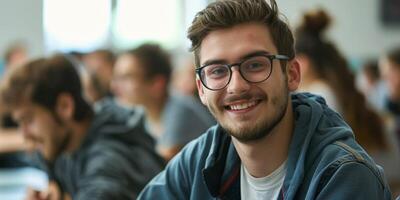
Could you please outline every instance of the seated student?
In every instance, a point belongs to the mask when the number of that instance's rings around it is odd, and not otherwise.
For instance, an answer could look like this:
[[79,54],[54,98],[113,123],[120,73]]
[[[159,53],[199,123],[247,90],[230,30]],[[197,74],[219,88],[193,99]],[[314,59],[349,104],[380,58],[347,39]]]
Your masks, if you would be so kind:
[[383,79],[388,87],[388,93],[386,106],[386,110],[394,117],[395,123],[394,132],[395,132],[399,142],[400,142],[400,84],[400,47],[391,50],[384,55],[380,60],[379,66],[382,74]]
[[86,89],[90,90],[88,92],[89,101],[93,103],[104,98],[113,96],[110,90],[110,85],[112,77],[113,68],[115,60],[115,56],[113,52],[109,50],[105,49],[99,49],[82,56],[82,61],[87,72],[88,77],[86,77],[87,81],[86,86],[91,87]]
[[[45,199],[52,199],[56,196],[64,197],[68,196],[75,200],[98,199],[133,199],[149,180],[163,168],[163,160],[155,153],[153,140],[145,132],[142,119],[137,121],[137,125],[132,128],[126,125],[126,119],[117,112],[108,111],[94,114],[88,103],[83,99],[81,84],[77,73],[73,65],[64,56],[56,55],[51,58],[35,60],[13,70],[7,75],[1,85],[0,98],[4,105],[9,109],[32,149],[38,150],[40,163],[47,172],[51,180],[49,186],[49,193]],[[46,192],[31,191],[26,199],[35,199]]]
[[219,123],[183,149],[181,153],[171,161],[163,172],[150,182],[142,192],[138,199],[289,199],[324,199],[391,199],[391,195],[382,171],[357,143],[350,128],[339,115],[328,107],[322,98],[307,93],[291,94],[300,84],[300,69],[295,57],[293,36],[288,26],[281,18],[275,1],[255,0],[221,0],[213,3],[197,14],[188,32],[196,58],[197,74],[197,85],[202,102],[206,104]]
[[[0,168],[8,168],[25,167],[29,166],[29,161],[24,153],[25,147],[23,140],[23,136],[19,134],[16,127],[16,123],[12,119],[10,113],[0,111],[1,112],[0,117]],[[15,42],[10,45],[6,50],[4,56],[4,68],[2,72],[3,73],[7,73],[7,71],[13,68],[23,64],[28,61],[28,52],[26,47],[23,43],[19,42]],[[0,110],[4,110],[4,106],[0,104]],[[0,76],[4,75],[2,74]]]
[[[400,166],[400,159],[399,155],[400,151],[400,101],[400,46],[389,51],[384,55],[380,58],[379,65],[380,70],[383,79],[386,84],[388,92],[386,102],[385,108],[386,110],[383,114],[385,119],[385,123],[388,130],[389,135],[391,139],[390,142],[395,149],[397,153],[397,165],[392,167],[390,171],[389,178],[393,178],[395,175],[395,181],[392,181],[393,188],[395,194],[400,194],[400,174],[399,170]],[[394,160],[390,160],[393,162]]]
[[197,137],[211,126],[215,124],[214,120],[207,111],[197,105],[194,98],[174,95],[169,92],[169,87],[171,75],[171,65],[168,54],[159,46],[152,44],[144,44],[119,56],[114,68],[114,79],[112,83],[115,95],[119,102],[127,106],[142,106],[146,114],[146,122],[149,132],[157,140],[157,150],[167,161],[177,154],[184,145]]

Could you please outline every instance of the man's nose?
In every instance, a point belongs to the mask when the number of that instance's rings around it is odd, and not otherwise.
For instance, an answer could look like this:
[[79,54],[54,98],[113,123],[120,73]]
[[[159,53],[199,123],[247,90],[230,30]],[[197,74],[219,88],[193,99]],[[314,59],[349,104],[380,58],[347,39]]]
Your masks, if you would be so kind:
[[244,79],[240,73],[240,72],[237,67],[233,68],[232,69],[232,76],[230,81],[227,87],[227,92],[231,94],[239,94],[247,92],[250,88],[250,83]]

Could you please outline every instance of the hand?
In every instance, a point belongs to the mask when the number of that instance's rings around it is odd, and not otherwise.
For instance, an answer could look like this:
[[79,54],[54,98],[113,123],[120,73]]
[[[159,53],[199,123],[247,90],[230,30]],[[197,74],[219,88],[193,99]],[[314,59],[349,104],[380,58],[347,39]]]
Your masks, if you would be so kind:
[[27,193],[25,199],[26,200],[49,200],[47,195],[46,192],[42,191],[38,191],[31,188],[28,188]]
[[58,186],[54,181],[50,181],[48,187],[46,191],[38,191],[31,188],[28,188],[27,195],[25,199],[26,200],[60,200],[60,191]]

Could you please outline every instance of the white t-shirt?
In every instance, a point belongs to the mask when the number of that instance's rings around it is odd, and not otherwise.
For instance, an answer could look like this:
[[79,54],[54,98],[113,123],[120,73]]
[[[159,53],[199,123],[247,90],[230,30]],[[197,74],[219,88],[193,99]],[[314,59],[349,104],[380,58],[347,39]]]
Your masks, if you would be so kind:
[[286,173],[286,161],[273,172],[266,177],[256,178],[250,175],[242,163],[241,168],[241,177],[240,181],[241,187],[241,199],[249,199],[254,200],[259,199],[266,200],[274,200],[278,198],[281,188],[283,184]]

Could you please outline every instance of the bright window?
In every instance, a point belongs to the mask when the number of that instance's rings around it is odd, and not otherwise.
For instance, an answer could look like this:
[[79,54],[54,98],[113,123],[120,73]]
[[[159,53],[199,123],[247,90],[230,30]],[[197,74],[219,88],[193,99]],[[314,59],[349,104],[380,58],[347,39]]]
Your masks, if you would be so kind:
[[117,48],[127,49],[148,41],[160,43],[167,48],[176,48],[183,40],[184,35],[183,28],[182,10],[180,4],[180,0],[153,0],[149,1],[129,0],[117,0],[116,14],[113,29],[114,43]]
[[109,27],[111,16],[111,4],[110,0],[44,0],[43,19],[46,48],[48,52],[57,51],[64,51],[64,52],[73,50],[78,51],[90,51],[102,46],[106,43],[109,33]]

